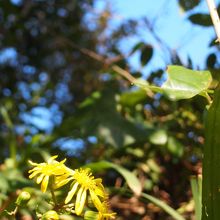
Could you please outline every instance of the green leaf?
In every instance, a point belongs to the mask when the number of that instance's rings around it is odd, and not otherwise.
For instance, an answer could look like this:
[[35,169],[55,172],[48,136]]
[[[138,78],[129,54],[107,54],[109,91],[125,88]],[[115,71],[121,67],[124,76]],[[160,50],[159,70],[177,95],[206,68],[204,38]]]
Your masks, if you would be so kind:
[[168,205],[164,202],[146,193],[142,193],[141,196],[146,199],[153,203],[154,204],[162,209],[166,212],[176,220],[185,220],[183,216],[182,216],[174,209]]
[[141,54],[140,58],[142,66],[144,66],[149,62],[153,55],[153,49],[151,45],[148,44],[144,46],[141,50]]
[[135,105],[145,101],[146,103],[146,92],[144,90],[140,89],[139,90],[130,92],[126,92],[121,95],[120,98],[120,103],[123,105],[131,107],[134,107]]
[[132,49],[130,53],[131,55],[137,51],[138,50],[144,47],[145,45],[145,43],[143,42],[138,42]]
[[189,17],[188,19],[193,23],[199,25],[208,27],[213,25],[210,15],[208,14],[196,13],[198,14],[194,14],[190,16]]
[[119,165],[106,161],[99,161],[101,162],[91,163],[85,166],[90,168],[94,171],[99,171],[104,169],[108,169],[110,168],[114,169],[122,175],[125,179],[127,183],[130,188],[136,195],[140,195],[142,188],[140,182],[136,176],[130,171],[126,169]]
[[10,188],[9,183],[5,175],[2,174],[4,173],[0,173],[0,189],[1,193],[6,193],[9,189]]
[[211,105],[208,110],[205,121],[205,144],[203,150],[203,167],[202,198],[202,220],[220,220],[220,211],[219,207],[220,201],[220,174],[219,170],[220,166],[220,137],[219,133],[220,129],[220,83],[215,91],[213,101]]
[[171,154],[172,154],[177,157],[181,157],[183,155],[184,151],[184,147],[177,139],[173,137],[169,137],[168,140],[167,144],[167,148]]
[[193,97],[201,93],[203,93],[207,91],[210,84],[212,80],[212,77],[209,71],[195,71],[185,68],[181,66],[177,66],[173,65],[175,66],[168,66],[167,73],[168,73],[168,77],[167,81],[163,84],[161,88],[166,96],[172,100],[188,99]]
[[206,64],[208,68],[213,68],[213,70],[217,61],[217,58],[215,54],[213,53],[211,53],[207,58],[207,63]]
[[192,9],[197,6],[200,2],[200,0],[179,0],[179,4],[181,8],[185,11],[187,11]]
[[162,145],[166,144],[168,136],[167,137],[167,133],[164,129],[161,129],[154,131],[149,137],[150,142],[153,144],[158,145]]
[[150,91],[162,93],[170,99],[173,100],[188,99],[193,97],[197,95],[200,95],[208,99],[209,99],[208,93],[208,89],[212,81],[212,77],[210,72],[208,71],[196,71],[185,68],[181,66],[171,65],[167,68],[168,78],[164,84],[160,87],[149,85],[150,84],[146,81],[142,79],[138,79],[134,81],[134,85],[138,86],[146,91]]
[[200,176],[199,175],[197,179],[194,175],[190,180],[191,186],[193,197],[193,198],[195,205],[195,214],[196,220],[201,220],[202,212],[202,177]]
[[116,95],[115,91],[111,87],[106,89],[101,93],[94,93],[89,97],[85,100],[78,110],[70,117],[63,121],[62,125],[57,128],[56,131],[57,134],[65,136],[71,136],[77,138],[79,138],[91,136],[95,136],[99,139],[104,141],[112,146],[117,147],[133,144],[139,141],[146,141],[147,139],[148,133],[150,133],[150,129],[145,126],[140,122],[132,121],[126,118],[117,110],[117,106]]

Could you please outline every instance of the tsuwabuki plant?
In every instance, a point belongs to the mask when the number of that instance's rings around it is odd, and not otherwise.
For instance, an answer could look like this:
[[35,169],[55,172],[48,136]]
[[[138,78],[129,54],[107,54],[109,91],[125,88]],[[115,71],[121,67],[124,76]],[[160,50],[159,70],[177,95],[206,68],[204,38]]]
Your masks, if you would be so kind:
[[[94,177],[91,172],[89,168],[82,168],[73,170],[69,168],[64,164],[65,160],[59,162],[55,159],[59,156],[53,156],[46,162],[41,163],[37,163],[30,161],[29,162],[33,167],[29,172],[29,177],[30,179],[34,178],[37,184],[41,184],[41,190],[44,194],[49,189],[51,193],[51,201],[48,201],[48,203],[52,204],[53,209],[48,211],[44,213],[38,213],[38,218],[43,220],[59,219],[59,215],[64,213],[65,214],[81,217],[82,219],[99,220],[107,220],[115,218],[116,213],[109,212],[108,198],[108,194],[106,192],[102,183],[102,179]],[[28,192],[22,192],[18,197],[15,210],[9,214],[13,215],[15,216],[22,203],[25,204],[30,200],[30,196]],[[56,196],[55,191],[69,183],[70,183],[69,189],[65,198],[60,202],[58,202]]]

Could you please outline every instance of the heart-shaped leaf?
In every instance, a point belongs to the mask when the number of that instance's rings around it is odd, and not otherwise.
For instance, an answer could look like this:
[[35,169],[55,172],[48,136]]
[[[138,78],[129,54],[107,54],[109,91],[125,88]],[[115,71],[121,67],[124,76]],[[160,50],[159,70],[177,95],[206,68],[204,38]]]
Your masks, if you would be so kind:
[[196,71],[185,68],[181,66],[177,66],[173,65],[175,66],[168,66],[167,73],[168,73],[168,77],[167,81],[163,84],[161,88],[163,92],[166,96],[172,100],[188,99],[194,97],[194,96],[199,94],[204,96],[207,92],[209,86],[212,80],[211,72],[207,71]]
[[142,79],[138,79],[133,82],[134,84],[135,85],[147,91],[151,91],[161,93],[168,97],[169,99],[173,100],[188,99],[193,97],[197,95],[200,95],[205,97],[209,100],[208,89],[212,81],[212,77],[210,72],[208,71],[196,71],[185,68],[181,66],[171,65],[167,68],[168,77],[167,79],[162,86],[163,87],[159,87],[151,85],[146,81]]

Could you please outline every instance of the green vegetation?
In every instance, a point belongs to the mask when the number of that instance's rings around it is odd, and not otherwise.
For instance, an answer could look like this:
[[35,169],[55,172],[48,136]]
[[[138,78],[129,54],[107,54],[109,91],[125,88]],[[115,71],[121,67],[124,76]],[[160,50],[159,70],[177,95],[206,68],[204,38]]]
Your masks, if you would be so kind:
[[[216,38],[210,40],[211,53],[207,55],[203,70],[195,67],[193,56],[183,63],[177,50],[168,48],[164,40],[156,34],[154,22],[147,22],[150,18],[143,18],[142,22],[135,20],[125,20],[118,26],[110,29],[113,13],[110,4],[106,4],[103,10],[96,12],[96,0],[20,1],[1,1],[0,6],[0,79],[0,139],[1,143],[0,166],[0,219],[81,219],[106,219],[115,218],[121,220],[176,219],[219,220],[220,186],[220,151],[220,120],[219,66],[219,45],[214,43]],[[68,170],[61,175],[50,167],[51,174],[40,172],[44,176],[32,175],[41,187],[29,178],[31,166],[40,167],[40,163],[48,162],[53,155],[59,155],[59,161],[66,159],[65,165],[72,170],[86,170],[86,175],[98,184],[101,178],[108,194],[108,202],[101,198],[102,205],[97,205],[96,194],[101,197],[102,184],[93,188],[88,197],[82,197],[75,207],[75,197],[82,194],[76,182],[65,182],[70,175]],[[129,37],[137,37],[138,29],[145,24],[154,37],[155,42],[164,48],[164,67],[152,67],[151,62],[158,52],[157,44],[152,45],[140,37],[139,42],[132,47],[128,55],[123,53],[119,45]],[[185,0],[178,0],[179,6],[188,15],[187,20],[193,25],[199,25],[204,28],[212,26],[210,15],[193,10],[203,1]],[[150,72],[147,77],[133,69],[129,59],[138,54],[140,67],[149,67]],[[65,184],[50,191],[54,178],[60,175]],[[74,186],[78,192],[70,193],[66,200],[68,193]],[[59,171],[64,170],[62,162],[54,162],[60,164]],[[35,161],[37,165],[29,165],[28,160]],[[71,207],[66,204],[71,196]],[[42,181],[47,175],[49,180]],[[79,217],[74,217],[75,211]],[[91,176],[87,168],[91,169]]]

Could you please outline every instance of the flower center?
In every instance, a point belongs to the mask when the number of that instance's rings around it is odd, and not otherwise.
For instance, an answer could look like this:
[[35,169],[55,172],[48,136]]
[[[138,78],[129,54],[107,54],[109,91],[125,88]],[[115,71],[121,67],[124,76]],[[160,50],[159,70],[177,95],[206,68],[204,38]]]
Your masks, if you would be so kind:
[[74,177],[78,183],[84,187],[85,188],[93,188],[95,183],[94,182],[94,178],[89,171],[90,170],[86,170],[80,169],[81,170],[76,170],[75,174],[74,172]]

